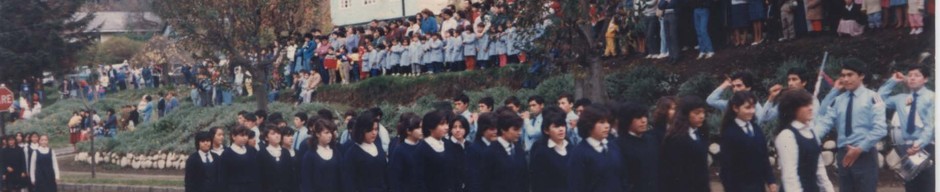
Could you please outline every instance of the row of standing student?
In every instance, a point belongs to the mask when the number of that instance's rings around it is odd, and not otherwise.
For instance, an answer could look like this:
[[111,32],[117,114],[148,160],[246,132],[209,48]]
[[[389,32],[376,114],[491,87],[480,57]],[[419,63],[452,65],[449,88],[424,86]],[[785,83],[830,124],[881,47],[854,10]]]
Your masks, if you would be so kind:
[[349,48],[358,52],[359,59],[352,58],[347,60],[355,65],[360,66],[362,76],[395,75],[418,75],[424,73],[438,73],[448,71],[456,71],[480,69],[504,66],[509,63],[517,63],[525,60],[519,56],[521,52],[517,43],[519,36],[513,27],[507,21],[507,24],[488,28],[482,24],[474,26],[459,26],[455,29],[450,29],[442,33],[428,34],[413,33],[401,39],[392,39],[376,46],[370,45],[360,45],[357,49]]
[[3,169],[2,186],[2,191],[12,191],[27,190],[41,192],[46,192],[57,191],[57,181],[59,178],[59,171],[55,153],[48,145],[49,140],[47,135],[41,135],[37,133],[30,133],[27,141],[24,141],[24,134],[18,132],[17,134],[3,137],[2,142],[2,165]]
[[[710,191],[707,144],[710,130],[705,124],[707,103],[694,95],[680,98],[670,97],[660,99],[653,114],[653,128],[649,129],[646,108],[639,104],[592,105],[585,108],[577,121],[577,132],[583,140],[576,144],[569,143],[566,115],[560,108],[550,107],[543,110],[542,138],[532,144],[530,153],[525,152],[520,138],[524,120],[506,107],[493,112],[480,114],[476,121],[477,130],[474,141],[466,140],[469,122],[460,115],[438,111],[430,112],[422,118],[412,113],[402,114],[398,126],[399,137],[391,142],[387,157],[384,148],[376,146],[377,119],[371,114],[365,112],[349,123],[353,142],[334,144],[336,127],[329,121],[315,120],[301,159],[300,190],[325,191],[650,191]],[[722,151],[719,155],[721,181],[726,191],[834,191],[821,159],[820,137],[826,134],[825,125],[835,119],[858,121],[878,121],[873,112],[857,112],[861,116],[835,118],[840,114],[854,114],[848,106],[855,105],[850,96],[857,91],[868,106],[857,106],[875,111],[880,100],[869,95],[857,80],[866,73],[852,62],[846,62],[835,91],[822,102],[829,108],[815,109],[819,105],[804,88],[795,86],[776,92],[768,107],[773,108],[780,125],[773,130],[782,178],[778,182],[769,163],[764,131],[758,124],[758,99],[748,91],[737,91],[725,102],[720,130]],[[932,109],[932,92],[923,88],[924,79],[930,74],[915,67],[908,71],[908,77],[897,75],[879,91],[891,89],[899,81],[905,81],[914,94],[892,96],[885,105],[896,108],[905,105],[902,100],[913,98],[908,104],[916,113],[914,121],[904,121],[906,137],[913,143],[908,151],[929,146],[932,121],[925,109]],[[865,169],[870,165],[861,160],[853,166],[840,162],[839,169],[848,169],[846,173],[840,173],[841,188],[856,191],[875,191],[877,182],[866,183],[864,175],[878,175]],[[923,191],[929,183],[907,182],[909,191]],[[877,134],[877,130],[852,127],[859,130],[854,134]],[[258,164],[244,163],[227,169],[259,167]],[[796,73],[796,84],[805,86],[806,77]],[[238,138],[244,131],[240,128],[232,133]],[[244,139],[234,139],[237,146]],[[923,174],[918,181],[933,174]]]

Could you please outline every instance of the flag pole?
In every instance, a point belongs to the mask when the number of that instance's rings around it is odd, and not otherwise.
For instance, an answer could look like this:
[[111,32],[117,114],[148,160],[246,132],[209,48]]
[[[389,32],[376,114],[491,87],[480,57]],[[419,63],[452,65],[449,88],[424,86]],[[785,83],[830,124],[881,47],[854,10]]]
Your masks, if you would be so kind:
[[814,98],[818,97],[818,95],[820,91],[821,84],[823,76],[824,72],[825,73],[824,69],[828,58],[828,52],[825,52],[822,61],[819,71],[818,76],[817,74],[817,79],[814,90],[813,96]]

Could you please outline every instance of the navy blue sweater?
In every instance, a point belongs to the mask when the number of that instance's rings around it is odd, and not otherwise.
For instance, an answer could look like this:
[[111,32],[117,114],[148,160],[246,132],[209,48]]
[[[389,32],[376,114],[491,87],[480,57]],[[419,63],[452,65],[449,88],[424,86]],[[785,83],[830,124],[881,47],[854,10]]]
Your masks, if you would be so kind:
[[532,189],[536,192],[561,192],[568,191],[568,180],[570,154],[574,149],[574,144],[569,144],[565,147],[567,154],[563,156],[556,151],[555,149],[547,147],[547,138],[544,138],[534,142],[531,151],[531,164],[530,168]]
[[343,190],[349,192],[381,192],[388,191],[386,176],[387,165],[385,152],[376,144],[378,153],[375,157],[369,154],[356,144],[352,144],[343,155],[344,159],[341,165],[341,175],[343,186]]
[[752,124],[752,130],[755,132],[753,137],[746,135],[742,128],[735,123],[731,123],[722,130],[720,145],[722,149],[719,155],[721,164],[721,178],[725,191],[731,192],[746,191],[763,190],[765,185],[769,183],[775,183],[775,178],[770,165],[768,157],[768,144],[760,127],[756,125]]
[[262,146],[258,158],[261,174],[261,187],[266,191],[278,192],[279,191],[288,191],[288,186],[292,178],[289,177],[291,173],[293,162],[287,149],[281,148],[281,152],[276,159],[266,148],[268,146]]
[[340,179],[340,162],[341,156],[335,148],[332,149],[332,157],[330,160],[326,160],[315,151],[317,150],[309,150],[303,157],[301,168],[300,185],[301,191],[306,192],[333,192],[340,191],[341,186]]
[[622,162],[619,148],[616,144],[608,143],[608,149],[606,153],[598,152],[589,144],[587,138],[574,148],[571,155],[569,171],[569,191],[574,192],[595,192],[618,191],[623,191],[625,174]]
[[659,143],[655,135],[647,133],[637,137],[627,133],[618,140],[618,144],[622,151],[625,171],[626,173],[627,191],[638,192],[658,192],[658,187],[659,145]]
[[482,188],[483,182],[484,177],[482,169],[482,161],[484,153],[489,147],[483,141],[478,139],[477,142],[471,143],[468,147],[466,153],[466,162],[465,162],[467,173],[467,187],[470,192],[482,192],[487,191]]
[[493,142],[483,154],[481,171],[482,187],[483,191],[494,192],[511,192],[528,191],[528,182],[527,165],[525,152],[520,145],[513,145],[511,157],[506,151],[504,147],[498,142]]
[[220,191],[222,186],[219,182],[221,177],[219,156],[210,152],[213,162],[205,165],[198,152],[193,152],[188,158],[186,162],[185,179],[184,177],[185,185],[185,190],[188,192],[207,192]]
[[224,185],[228,189],[225,191],[240,192],[254,192],[261,191],[260,174],[260,168],[258,158],[257,160],[258,152],[253,147],[245,146],[247,152],[244,154],[238,154],[228,147],[221,155],[223,181]]
[[435,151],[426,140],[422,140],[417,146],[415,159],[416,165],[415,169],[418,192],[438,192],[455,191],[454,179],[457,174],[453,157],[449,152],[455,150],[453,145],[446,144],[444,140],[444,152],[439,152]]
[[[464,147],[449,140],[445,140],[445,144],[452,146],[445,151],[450,155],[453,160],[454,174],[452,174],[453,180],[453,184],[456,190],[463,192],[469,190],[468,185],[469,185],[468,181],[467,158],[467,151]],[[464,146],[469,147],[472,143],[468,141],[464,141]]]
[[673,136],[667,135],[663,143],[660,151],[659,178],[660,191],[695,192],[705,192],[710,191],[708,167],[707,162],[707,149],[706,145],[707,141],[703,141],[704,137],[700,134],[698,134],[699,141],[692,140],[688,133],[683,133]]
[[417,176],[415,172],[417,165],[415,161],[417,145],[412,145],[402,142],[400,142],[395,148],[393,152],[389,157],[389,166],[388,175],[390,191],[395,192],[412,192],[417,190]]

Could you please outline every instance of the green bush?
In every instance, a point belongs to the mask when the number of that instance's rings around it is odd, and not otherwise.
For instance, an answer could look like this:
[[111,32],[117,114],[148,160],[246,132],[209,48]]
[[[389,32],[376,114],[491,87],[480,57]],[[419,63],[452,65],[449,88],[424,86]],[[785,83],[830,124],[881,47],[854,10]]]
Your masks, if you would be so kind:
[[704,99],[718,86],[720,82],[718,82],[706,74],[701,73],[690,78],[680,85],[678,91],[678,96],[680,97],[690,95],[697,96]]
[[633,101],[643,103],[654,103],[656,99],[672,91],[672,85],[677,81],[678,77],[674,74],[670,74],[658,68],[647,65],[641,65],[629,71],[621,73],[609,74],[606,78],[606,82],[608,94],[612,100],[621,101]]
[[[566,74],[564,75],[559,75],[551,77],[545,80],[538,85],[535,89],[535,95],[539,95],[546,99],[546,103],[555,103],[548,101],[553,101],[558,98],[558,96],[564,93],[574,94],[574,80],[571,74]],[[525,101],[527,98],[520,98],[520,100]]]

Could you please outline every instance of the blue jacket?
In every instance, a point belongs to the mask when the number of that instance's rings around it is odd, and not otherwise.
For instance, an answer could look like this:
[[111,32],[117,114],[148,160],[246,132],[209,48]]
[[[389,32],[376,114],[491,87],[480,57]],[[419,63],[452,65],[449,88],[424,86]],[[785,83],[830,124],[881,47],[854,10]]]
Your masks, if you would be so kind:
[[768,149],[766,140],[761,127],[755,123],[751,123],[754,136],[748,136],[740,126],[733,121],[722,130],[720,145],[722,150],[718,157],[722,163],[720,176],[723,185],[728,192],[747,191],[753,186],[764,186],[769,183],[777,183],[768,159]]
[[576,192],[592,192],[615,191],[624,191],[625,174],[622,161],[619,147],[612,142],[607,144],[608,149],[606,153],[597,152],[594,147],[589,144],[586,138],[571,152],[570,163],[570,171],[568,176],[569,182],[569,191]]
[[432,34],[437,33],[439,29],[436,18],[434,16],[430,16],[421,21],[421,25],[420,28],[423,34]]
[[528,173],[525,152],[519,144],[513,145],[511,157],[507,152],[505,148],[497,141],[492,143],[484,153],[482,160],[482,165],[481,170],[483,173],[481,177],[482,181],[481,183],[483,191],[494,192],[512,192],[527,191],[529,186]]

